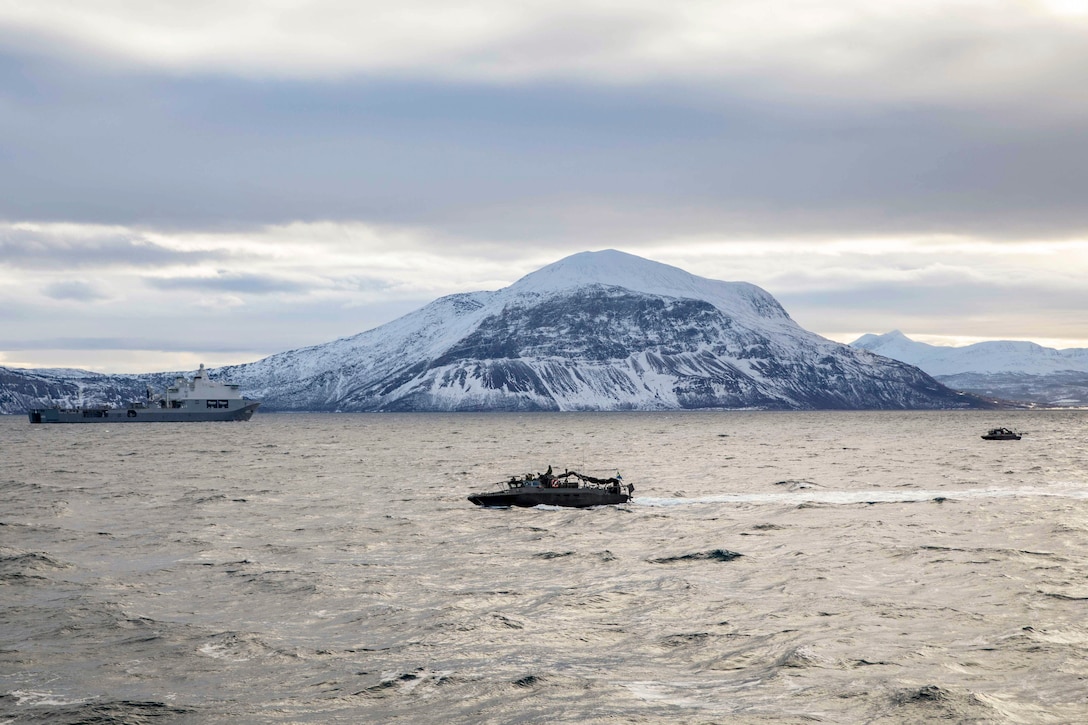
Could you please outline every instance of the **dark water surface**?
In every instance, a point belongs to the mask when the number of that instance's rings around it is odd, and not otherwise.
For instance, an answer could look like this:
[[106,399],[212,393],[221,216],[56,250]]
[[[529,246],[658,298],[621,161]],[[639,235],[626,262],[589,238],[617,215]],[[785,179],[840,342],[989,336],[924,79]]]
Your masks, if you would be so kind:
[[[244,424],[29,425],[25,418],[0,418],[0,722],[758,723],[955,722],[1064,723],[1088,721],[1088,412],[1025,413],[773,413],[382,415],[260,415]],[[629,505],[586,510],[476,508],[465,497],[511,475],[549,466],[603,475],[621,474],[637,488]],[[979,434],[998,424],[1027,430],[1020,442],[983,442]]]

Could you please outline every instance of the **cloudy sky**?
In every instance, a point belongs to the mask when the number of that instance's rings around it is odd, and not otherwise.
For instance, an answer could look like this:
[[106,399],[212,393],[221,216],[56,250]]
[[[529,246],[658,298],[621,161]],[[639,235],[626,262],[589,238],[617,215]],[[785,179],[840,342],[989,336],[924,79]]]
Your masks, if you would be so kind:
[[0,365],[69,366],[114,372],[173,370],[246,361],[368,330],[447,293],[503,287],[536,268],[577,251],[616,248],[718,279],[751,281],[775,295],[802,326],[839,341],[896,328],[917,339],[949,345],[989,339],[1030,339],[1053,347],[1088,347],[1088,0],[624,0],[482,0],[477,2],[321,0],[0,0]]

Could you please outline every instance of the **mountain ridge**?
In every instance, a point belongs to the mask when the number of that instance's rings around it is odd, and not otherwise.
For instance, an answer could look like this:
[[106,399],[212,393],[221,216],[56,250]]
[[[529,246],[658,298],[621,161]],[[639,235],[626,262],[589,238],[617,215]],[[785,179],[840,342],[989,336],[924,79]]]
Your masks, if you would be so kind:
[[897,329],[888,333],[863,335],[850,344],[857,349],[862,349],[918,367],[948,386],[980,395],[1056,406],[1073,407],[1088,406],[1088,348],[1072,348],[1061,350],[1045,347],[1029,341],[987,341],[961,347],[936,346],[913,340]]
[[[215,369],[209,373],[238,383],[249,396],[264,401],[263,410],[332,411],[607,410],[750,409],[880,409],[986,407],[986,401],[950,390],[915,367],[836,343],[801,328],[769,293],[750,283],[713,280],[616,250],[576,253],[544,267],[499,290],[448,295],[385,325],[328,343],[278,353],[254,362]],[[148,376],[112,377],[113,384],[141,381]]]
[[920,367],[931,374],[948,375],[963,373],[1022,373],[1038,375],[1065,371],[1088,372],[1088,348],[1070,348],[1062,350],[1045,347],[1033,342],[1012,340],[986,341],[960,347],[938,346],[913,340],[897,329],[880,335],[869,333],[849,344],[854,347],[867,350]]

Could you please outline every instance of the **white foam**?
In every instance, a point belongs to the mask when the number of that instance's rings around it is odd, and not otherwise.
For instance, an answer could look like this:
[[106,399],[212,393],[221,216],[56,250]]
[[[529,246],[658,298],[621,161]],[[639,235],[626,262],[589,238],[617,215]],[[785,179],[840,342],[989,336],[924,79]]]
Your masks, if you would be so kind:
[[799,489],[784,493],[740,493],[688,498],[670,498],[638,497],[631,501],[632,506],[663,507],[707,504],[738,503],[772,504],[776,505],[806,503],[830,504],[834,505],[868,503],[900,503],[930,501],[939,498],[954,500],[958,499],[1055,497],[1088,500],[1088,489],[1082,488],[1061,490],[980,488],[959,490],[872,490],[838,491]]
[[86,699],[78,699],[74,700],[64,699],[57,695],[47,692],[15,690],[10,693],[16,700],[18,706],[41,707],[67,706],[83,704],[90,701]]
[[221,659],[236,662],[244,662],[249,660],[249,657],[240,657],[229,648],[225,646],[209,643],[200,647],[198,650],[203,655],[217,659]]

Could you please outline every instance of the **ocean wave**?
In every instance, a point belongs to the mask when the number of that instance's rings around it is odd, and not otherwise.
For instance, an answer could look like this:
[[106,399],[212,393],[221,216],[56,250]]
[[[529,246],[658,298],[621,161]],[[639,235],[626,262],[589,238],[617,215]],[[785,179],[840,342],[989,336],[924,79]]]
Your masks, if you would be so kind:
[[668,557],[657,558],[648,560],[652,563],[667,564],[688,561],[711,560],[709,561],[727,562],[742,556],[742,554],[728,550],[721,549],[712,550]]
[[18,698],[17,722],[36,723],[124,723],[131,725],[140,725],[154,721],[194,713],[191,709],[175,706],[161,701],[111,700],[71,700],[46,693],[16,691],[12,693]]
[[[4,478],[43,484],[7,486],[0,530],[0,570],[43,578],[5,586],[0,631],[0,722],[378,722],[398,725],[447,722],[749,722],[1081,722],[1087,701],[1088,473],[1083,466],[1088,413],[1033,413],[1033,446],[971,445],[989,413],[743,414],[721,413],[670,415],[266,416],[243,426],[29,428],[35,439],[5,451]],[[631,503],[595,511],[517,509],[483,515],[464,496],[506,472],[573,458],[618,463],[637,488]],[[133,468],[136,449],[153,452],[156,464]],[[6,440],[28,424],[0,419]],[[713,436],[728,423],[729,439]]]

